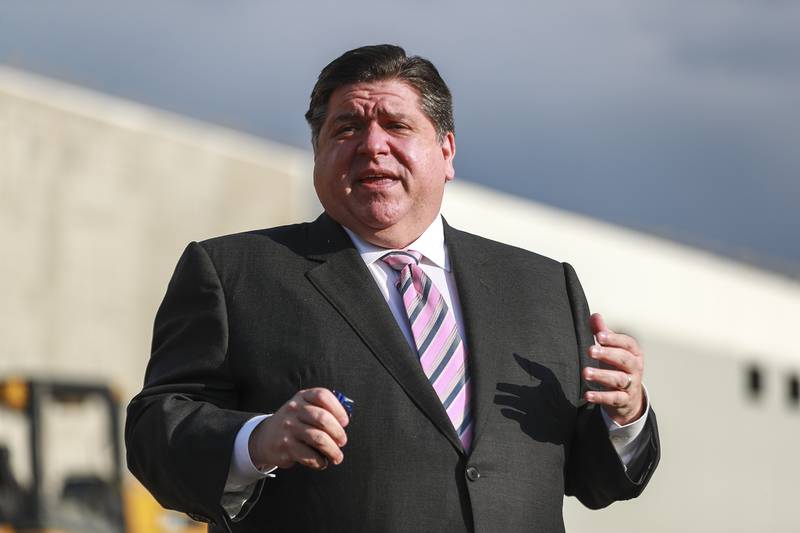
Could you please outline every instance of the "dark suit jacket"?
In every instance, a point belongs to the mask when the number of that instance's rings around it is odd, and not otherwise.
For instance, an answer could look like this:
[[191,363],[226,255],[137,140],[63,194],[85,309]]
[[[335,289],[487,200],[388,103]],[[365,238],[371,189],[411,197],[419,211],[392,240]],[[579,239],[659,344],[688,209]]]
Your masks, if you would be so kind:
[[[238,531],[417,531],[462,532],[563,531],[562,504],[564,494],[574,495],[592,509],[640,494],[659,460],[659,447],[654,413],[647,420],[647,448],[632,469],[633,479],[625,472],[608,438],[599,410],[581,400],[586,384],[579,378],[582,365],[594,364],[585,354],[592,341],[585,298],[572,267],[541,256],[446,227],[445,235],[464,317],[476,422],[472,450],[465,453],[446,414],[367,269],[343,229],[324,214],[314,222],[228,236],[189,245],[180,260],[156,318],[152,353],[143,390],[129,405],[126,432],[129,467],[163,505]],[[261,482],[239,521],[229,522],[220,506],[235,435],[243,423],[255,414],[275,411],[298,390],[318,386],[341,390],[356,401],[342,464],[320,472],[298,467],[280,471],[276,478]]]

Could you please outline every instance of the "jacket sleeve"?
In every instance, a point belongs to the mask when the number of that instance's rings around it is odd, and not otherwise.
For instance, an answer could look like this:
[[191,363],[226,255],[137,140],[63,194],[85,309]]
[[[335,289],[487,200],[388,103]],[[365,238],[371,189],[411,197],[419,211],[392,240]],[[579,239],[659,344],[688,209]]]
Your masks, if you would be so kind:
[[155,320],[151,358],[147,368],[143,390],[128,405],[125,433],[128,467],[163,506],[185,512],[194,519],[219,525],[227,529],[228,519],[220,504],[229,469],[234,439],[240,427],[255,414],[236,410],[238,398],[228,359],[228,323],[225,297],[220,279],[210,257],[202,245],[194,242],[187,247],[179,261]]
[[[583,401],[583,395],[592,386],[579,377],[581,383],[578,416],[566,467],[565,491],[567,495],[575,496],[586,506],[593,509],[605,507],[616,501],[634,498],[643,491],[658,464],[660,456],[660,447],[655,412],[651,409],[641,437],[649,440],[626,470],[609,439],[608,430],[600,412],[601,407]],[[572,311],[581,370],[584,366],[598,366],[597,362],[588,356],[588,349],[594,342],[589,323],[589,308],[582,288],[574,270],[569,264],[564,263],[566,285]],[[628,474],[636,472],[635,479]]]

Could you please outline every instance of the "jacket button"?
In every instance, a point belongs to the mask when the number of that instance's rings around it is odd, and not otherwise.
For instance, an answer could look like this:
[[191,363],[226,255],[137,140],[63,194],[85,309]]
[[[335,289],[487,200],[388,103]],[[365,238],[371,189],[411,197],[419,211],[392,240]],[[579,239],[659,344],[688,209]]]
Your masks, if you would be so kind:
[[473,466],[469,466],[466,470],[466,476],[468,480],[472,481],[476,481],[480,478],[480,474],[479,470],[475,467]]

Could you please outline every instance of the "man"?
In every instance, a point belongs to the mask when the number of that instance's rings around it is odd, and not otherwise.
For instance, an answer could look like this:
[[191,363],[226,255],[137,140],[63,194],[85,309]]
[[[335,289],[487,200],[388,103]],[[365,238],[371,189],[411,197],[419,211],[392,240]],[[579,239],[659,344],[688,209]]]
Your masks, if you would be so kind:
[[[384,44],[351,50],[324,68],[313,91],[308,114],[315,159],[314,185],[325,212],[315,222],[251,232],[190,244],[182,256],[156,319],[152,354],[143,391],[130,403],[126,431],[129,467],[163,504],[209,522],[215,531],[563,531],[562,500],[566,492],[594,509],[640,494],[660,458],[656,424],[642,388],[642,354],[634,338],[609,331],[599,314],[590,318],[581,287],[571,266],[450,228],[439,215],[445,184],[454,178],[455,141],[450,92],[431,63]],[[332,390],[340,391],[356,401],[352,420]]]

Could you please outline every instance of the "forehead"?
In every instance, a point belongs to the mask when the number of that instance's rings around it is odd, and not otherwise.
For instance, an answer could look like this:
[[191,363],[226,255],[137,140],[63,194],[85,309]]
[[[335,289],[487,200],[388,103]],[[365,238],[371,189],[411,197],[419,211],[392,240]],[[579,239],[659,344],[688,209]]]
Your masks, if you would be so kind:
[[407,83],[399,80],[395,79],[371,82],[362,82],[343,86],[336,89],[330,96],[328,118],[335,119],[342,113],[350,114],[369,115],[383,113],[401,113],[421,112],[419,105],[420,100],[418,91]]

